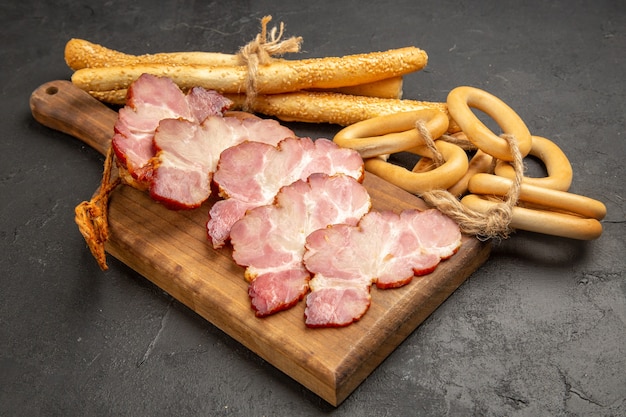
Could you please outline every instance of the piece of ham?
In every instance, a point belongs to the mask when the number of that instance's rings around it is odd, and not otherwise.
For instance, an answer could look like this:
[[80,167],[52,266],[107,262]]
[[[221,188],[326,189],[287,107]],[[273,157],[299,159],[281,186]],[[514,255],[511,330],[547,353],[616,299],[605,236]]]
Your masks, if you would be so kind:
[[246,211],[259,206],[271,204],[279,190],[297,180],[304,180],[314,173],[337,174],[346,174],[362,182],[364,172],[363,161],[357,151],[339,147],[329,139],[319,138],[314,141],[309,138],[288,138],[274,146],[258,142],[245,142],[222,152],[213,180],[219,188],[220,195],[225,199],[216,202],[210,210],[207,225],[207,233],[215,249],[222,247],[228,239],[232,225],[245,215]]
[[303,256],[304,266],[314,275],[309,284],[311,292],[306,297],[305,322],[308,327],[337,327],[346,326],[360,319],[367,311],[371,302],[370,288],[373,283],[380,289],[400,287],[410,282],[415,275],[425,275],[435,270],[440,261],[448,258],[458,251],[461,244],[461,233],[457,224],[438,210],[430,209],[425,211],[407,210],[397,214],[389,211],[381,212],[372,211],[365,215],[356,226],[344,225],[335,225],[312,232],[306,239],[306,250]]
[[153,169],[149,189],[152,198],[163,203],[168,207],[174,209],[189,209],[199,207],[211,195],[211,182],[222,152],[231,147],[246,141],[258,142],[273,147],[285,138],[294,137],[295,133],[275,120],[252,117],[241,118],[237,117],[207,116],[201,124],[183,119],[165,119],[160,122],[153,139],[156,154],[152,161]]
[[291,307],[303,298],[308,290],[308,282],[310,274],[303,264],[302,259],[306,237],[315,230],[324,228],[329,225],[342,223],[355,225],[363,215],[371,209],[370,196],[362,184],[352,177],[342,174],[330,176],[322,173],[314,173],[305,180],[298,180],[282,189],[277,193],[274,204],[257,207],[248,211],[231,229],[231,243],[233,247],[233,259],[237,264],[246,267],[245,276],[250,283],[249,292],[252,306],[257,316],[262,317]]
[[184,94],[180,89],[171,79],[148,74],[144,74],[131,84],[128,90],[126,105],[119,110],[117,120],[114,126],[114,135],[112,139],[112,147],[118,160],[134,180],[143,183],[150,180],[151,168],[149,162],[156,152],[153,142],[155,131],[162,119],[183,119],[196,123],[200,123],[207,117],[211,115],[221,115],[233,104],[230,100],[214,91],[208,91],[199,87],[191,89],[188,94]]

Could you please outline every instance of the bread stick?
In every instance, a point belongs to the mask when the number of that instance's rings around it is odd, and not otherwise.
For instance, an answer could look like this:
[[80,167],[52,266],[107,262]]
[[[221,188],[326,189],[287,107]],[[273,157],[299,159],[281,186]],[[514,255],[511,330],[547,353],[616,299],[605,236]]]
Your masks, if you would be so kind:
[[114,105],[123,106],[126,102],[127,93],[127,89],[121,89],[117,90],[97,91],[87,91],[90,95],[102,102]]
[[[400,76],[364,84],[327,90],[318,90],[318,92],[335,92],[344,94],[382,98],[395,99],[401,99],[402,95],[403,78]],[[124,105],[126,100],[127,93],[127,89],[121,89],[117,90],[95,91],[88,91],[92,96],[103,102],[116,105]]]
[[[341,87],[329,89],[321,89],[317,91],[326,92],[334,92],[343,94],[363,96],[396,99],[401,99],[403,94],[403,76],[397,76],[381,80],[353,86]],[[309,91],[316,91],[316,90],[313,89]]]
[[[252,106],[252,111],[276,118],[288,122],[328,123],[346,126],[378,116],[424,109],[436,109],[442,111],[449,117],[445,103],[410,100],[387,99],[349,95],[337,93],[311,92],[296,92],[281,94],[257,96]],[[242,108],[245,101],[245,95],[236,95],[226,94],[226,96],[234,102],[233,108]],[[458,125],[450,120],[448,132],[458,131]]]
[[[420,70],[427,65],[427,53],[415,46],[386,51],[337,57],[315,58],[299,60],[275,60],[268,64],[258,66],[256,78],[257,94],[274,94],[309,89],[348,87],[368,83],[403,75]],[[84,91],[96,91],[117,90],[126,88],[143,73],[169,77],[183,89],[199,86],[223,93],[245,93],[248,75],[247,66],[232,66],[220,67],[197,65],[137,64],[139,65],[78,69],[72,76],[72,82]]]
[[[458,126],[450,117],[445,103],[410,100],[391,99],[322,92],[305,92],[257,96],[250,111],[277,118],[286,122],[328,123],[346,126],[374,117],[402,112],[427,109],[435,109],[444,113],[449,119],[448,133],[459,132]],[[88,91],[91,95],[101,101],[115,105],[124,105],[127,91],[124,89],[108,91]],[[224,94],[233,101],[232,109],[237,110],[243,109],[245,101],[245,95],[239,94]]]
[[162,64],[171,66],[186,65],[225,66],[236,66],[241,64],[238,55],[213,52],[179,52],[133,55],[121,52],[81,39],[72,38],[67,42],[64,53],[65,61],[70,68],[75,71],[86,68],[99,68],[133,66],[145,64]]

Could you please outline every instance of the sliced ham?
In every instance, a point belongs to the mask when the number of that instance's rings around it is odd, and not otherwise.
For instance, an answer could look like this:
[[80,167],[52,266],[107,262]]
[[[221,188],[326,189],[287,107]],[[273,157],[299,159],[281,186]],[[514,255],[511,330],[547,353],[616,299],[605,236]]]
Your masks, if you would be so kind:
[[342,223],[355,225],[363,215],[369,211],[371,206],[370,197],[365,188],[355,178],[342,174],[330,176],[326,174],[314,173],[305,180],[298,180],[279,191],[273,204],[258,207],[250,210],[234,224],[231,230],[231,242],[233,246],[233,258],[237,264],[246,267],[245,276],[250,281],[249,292],[252,306],[257,316],[265,316],[291,307],[304,297],[308,289],[309,272],[305,269],[302,260],[306,238],[312,232],[332,224]]
[[338,327],[348,325],[364,316],[370,305],[370,286],[374,284],[381,289],[400,287],[410,282],[415,275],[423,275],[434,271],[440,261],[453,255],[461,245],[461,233],[457,224],[437,210],[431,209],[426,211],[408,210],[398,214],[391,212],[368,212],[356,226],[346,225],[335,225],[312,232],[306,239],[306,251],[303,256],[304,265],[314,275],[309,284],[311,292],[307,295],[305,313],[307,327]]
[[199,207],[210,196],[212,179],[222,152],[231,147],[246,141],[260,142],[272,148],[285,138],[294,137],[294,132],[276,121],[271,119],[207,116],[201,124],[182,119],[166,119],[161,121],[154,136],[153,142],[157,152],[152,162],[153,168],[150,186],[150,195],[156,200],[173,209],[187,209]]
[[181,118],[196,123],[200,123],[209,115],[221,115],[232,104],[230,100],[213,91],[208,91],[198,87],[193,88],[186,96],[171,79],[147,74],[143,74],[129,87],[126,106],[120,109],[117,122],[114,127],[114,135],[112,139],[112,146],[118,160],[134,179],[140,182],[148,181],[151,173],[150,160],[155,154],[153,142],[155,131],[162,119]]
[[309,138],[289,138],[280,142],[277,146],[256,142],[245,142],[224,151],[221,155],[219,163],[213,179],[219,188],[221,196],[226,198],[215,203],[210,210],[207,231],[214,248],[222,247],[228,239],[232,225],[244,215],[246,211],[259,206],[271,204],[280,188],[296,181],[308,178],[312,173],[345,174],[361,181],[364,175],[362,158],[356,151],[339,147],[332,141],[321,138],[314,141]]

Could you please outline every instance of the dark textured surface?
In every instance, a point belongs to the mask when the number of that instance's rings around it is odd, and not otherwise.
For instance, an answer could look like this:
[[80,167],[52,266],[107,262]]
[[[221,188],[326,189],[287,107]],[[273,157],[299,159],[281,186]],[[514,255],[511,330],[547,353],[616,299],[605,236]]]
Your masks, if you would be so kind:
[[[248,416],[355,415],[617,416],[626,414],[626,326],[624,141],[626,41],[626,7],[621,1],[510,1],[284,2],[280,1],[228,2],[175,1],[106,2],[25,0],[0,4],[1,71],[0,220],[0,415],[244,415]],[[90,196],[99,182],[103,158],[80,142],[41,126],[32,119],[28,105],[29,94],[42,83],[72,75],[63,60],[63,45],[74,36],[130,53],[194,50],[233,52],[256,34],[261,16],[269,14],[286,24],[287,34],[304,36],[302,57],[340,55],[414,45],[429,52],[428,69],[405,79],[405,98],[440,101],[458,84],[481,87],[503,99],[521,115],[533,133],[553,139],[564,151],[574,166],[573,192],[602,200],[608,207],[603,234],[597,241],[581,242],[521,232],[495,245],[490,259],[421,326],[339,407],[334,409],[112,258],[110,271],[102,274],[94,263],[73,221],[73,206]],[[331,136],[336,127],[293,125],[301,135]]]

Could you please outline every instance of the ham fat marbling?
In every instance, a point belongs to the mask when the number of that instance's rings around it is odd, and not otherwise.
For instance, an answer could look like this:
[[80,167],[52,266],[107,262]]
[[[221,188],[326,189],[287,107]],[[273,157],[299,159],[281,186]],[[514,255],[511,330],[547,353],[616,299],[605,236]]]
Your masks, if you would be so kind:
[[314,275],[309,284],[311,292],[306,297],[305,320],[308,327],[338,327],[348,325],[362,317],[370,307],[370,287],[373,283],[380,289],[400,287],[410,282],[415,275],[422,275],[432,272],[441,260],[452,256],[461,245],[461,233],[457,224],[437,210],[431,209],[426,211],[408,210],[400,213],[372,211],[365,215],[356,226],[346,225],[335,225],[312,232],[306,239],[306,250],[303,256],[304,265]]
[[312,173],[345,174],[361,181],[364,175],[363,160],[356,151],[339,147],[332,141],[321,138],[314,141],[309,138],[287,138],[275,146],[257,142],[245,142],[222,152],[218,166],[213,178],[219,189],[220,195],[225,199],[216,202],[210,210],[207,231],[214,248],[222,247],[228,239],[232,225],[244,215],[246,211],[259,206],[271,204],[281,187],[288,185],[297,180],[306,180]]
[[212,176],[217,166],[217,162],[222,151],[244,141],[259,141],[273,145],[286,138],[295,136],[291,130],[274,120],[251,117],[224,117],[224,113],[233,102],[216,92],[197,87],[185,95],[171,79],[144,74],[130,86],[126,106],[120,109],[112,144],[118,161],[129,174],[134,185],[149,189],[151,197],[173,209],[187,209],[199,207],[210,196]]
[[247,118],[209,116],[200,124],[181,119],[167,119],[160,122],[154,137],[154,144],[157,151],[155,158],[150,190],[150,195],[155,199],[174,209],[183,209],[199,207],[210,196],[212,179],[222,152],[245,141],[258,141],[273,147],[283,139],[294,136],[294,132],[271,119]]
[[171,79],[147,74],[143,74],[129,87],[126,105],[119,110],[112,140],[112,146],[118,160],[133,178],[141,183],[149,180],[151,169],[149,162],[155,155],[153,140],[157,128],[162,119],[183,119],[196,123],[200,123],[210,115],[221,115],[233,103],[216,92],[197,87],[190,90],[189,94],[184,94],[180,89]]
[[371,207],[370,197],[363,185],[353,178],[343,174],[331,175],[314,173],[305,180],[299,180],[283,188],[279,191],[273,204],[258,207],[248,211],[231,229],[231,243],[233,247],[233,258],[237,264],[246,267],[245,276],[250,281],[249,292],[252,306],[258,316],[265,316],[291,307],[304,297],[308,290],[309,273],[302,263],[305,240],[310,233],[333,224],[345,223],[354,225]]

